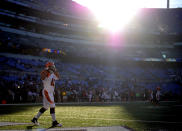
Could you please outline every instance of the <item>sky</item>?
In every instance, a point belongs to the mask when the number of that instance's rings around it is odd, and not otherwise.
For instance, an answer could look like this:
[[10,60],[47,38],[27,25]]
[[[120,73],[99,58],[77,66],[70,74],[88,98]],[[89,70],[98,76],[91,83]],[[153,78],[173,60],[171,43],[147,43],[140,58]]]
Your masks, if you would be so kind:
[[[166,8],[167,2],[167,0],[119,0],[122,1],[129,1],[129,3],[133,3],[131,2],[135,1],[139,3],[143,3],[141,5],[141,7],[150,8]],[[72,0],[75,1],[83,5],[88,7],[90,5],[88,4],[92,2],[90,1],[94,1],[94,3],[97,3],[99,1],[111,1],[109,0]],[[170,6],[171,8],[175,8],[182,7],[182,0],[170,0]],[[111,0],[114,4],[114,1],[117,1],[115,0]]]
[[[99,24],[98,23],[98,27],[109,30],[109,31],[114,32],[122,31],[127,24],[128,23],[132,20],[132,18],[136,15],[140,8],[166,8],[167,6],[167,0],[72,0],[86,7],[92,11],[95,16],[95,17]],[[170,0],[170,8],[175,8],[182,7],[182,0]]]

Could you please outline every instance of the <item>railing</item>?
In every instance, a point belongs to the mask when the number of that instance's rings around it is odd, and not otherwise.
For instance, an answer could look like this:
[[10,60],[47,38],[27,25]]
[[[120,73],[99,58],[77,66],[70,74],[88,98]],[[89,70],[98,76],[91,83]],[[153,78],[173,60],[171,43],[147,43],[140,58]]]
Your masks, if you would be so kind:
[[46,8],[48,7],[46,7],[42,5],[43,6],[36,4],[38,3],[33,3],[28,1],[22,0],[8,0],[9,2],[17,4],[22,6],[27,7],[41,11],[46,12],[53,13],[51,14],[57,15],[61,17],[62,16],[74,19],[77,19],[81,21],[83,20],[87,20],[89,19],[82,17],[84,18],[77,17],[73,15],[69,15],[59,12],[54,11],[49,9]]
[[[37,38],[41,38],[46,40],[57,41],[70,43],[75,44],[80,44],[78,43],[82,44],[95,45],[104,45],[104,43],[94,42],[83,40],[72,39],[66,38],[57,37],[44,34],[40,34],[32,32],[25,31],[11,28],[0,26],[0,29],[6,32],[15,33],[20,35],[33,37]],[[41,44],[39,46],[43,48],[45,47],[45,43]],[[51,45],[47,45],[47,46],[51,48]]]
[[[67,96],[64,98],[61,96],[58,98],[55,97],[55,103],[58,104],[62,104],[67,103],[67,104],[71,103],[74,104],[81,103],[85,104],[104,103],[111,103],[109,104],[115,103],[130,102],[151,102],[150,98],[148,97],[133,97],[129,96],[117,98],[118,99],[108,98],[109,99],[99,98],[100,97],[89,99],[88,97],[84,97],[68,98]],[[42,96],[36,95],[34,96],[28,96],[27,100],[25,101],[21,96],[14,98],[10,98],[6,100],[5,99],[1,101],[0,100],[0,105],[5,104],[25,104],[26,102],[27,106],[29,104],[42,104],[43,99]],[[160,102],[167,101],[178,101],[182,98],[176,98],[176,96],[167,97],[163,96],[165,97],[161,97]]]

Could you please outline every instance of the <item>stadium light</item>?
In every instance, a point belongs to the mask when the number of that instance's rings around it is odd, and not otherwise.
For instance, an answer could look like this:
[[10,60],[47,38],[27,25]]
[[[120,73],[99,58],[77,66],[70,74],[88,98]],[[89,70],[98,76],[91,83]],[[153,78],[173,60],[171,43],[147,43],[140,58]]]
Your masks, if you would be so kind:
[[166,59],[166,55],[164,54],[162,55],[164,59]]
[[170,6],[170,0],[167,0],[167,7],[169,10]]

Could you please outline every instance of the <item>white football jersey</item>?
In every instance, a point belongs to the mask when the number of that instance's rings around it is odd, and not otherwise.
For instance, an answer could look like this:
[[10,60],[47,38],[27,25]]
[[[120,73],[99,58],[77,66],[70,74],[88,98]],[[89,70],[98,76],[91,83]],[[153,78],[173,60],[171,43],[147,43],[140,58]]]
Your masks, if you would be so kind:
[[42,80],[44,88],[45,89],[48,91],[52,91],[53,93],[55,86],[55,80],[56,80],[60,79],[53,73],[49,74],[44,80]]

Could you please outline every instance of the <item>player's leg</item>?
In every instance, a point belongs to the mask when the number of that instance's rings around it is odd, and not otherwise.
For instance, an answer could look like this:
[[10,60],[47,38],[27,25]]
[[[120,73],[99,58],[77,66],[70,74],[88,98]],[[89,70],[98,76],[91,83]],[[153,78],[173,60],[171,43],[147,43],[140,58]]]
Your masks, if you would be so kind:
[[44,90],[42,91],[43,97],[43,106],[39,111],[34,117],[32,120],[31,120],[34,125],[39,125],[38,120],[41,115],[48,109],[49,105],[49,103],[45,95]]
[[52,118],[52,127],[60,127],[63,125],[59,123],[58,123],[56,119],[55,112],[55,105],[53,93],[49,93],[50,101],[51,99],[52,103],[50,103],[50,114]]
[[159,94],[156,94],[156,103],[158,106],[160,99],[160,98]]
[[58,123],[56,119],[55,112],[55,107],[51,107],[50,110],[50,114],[52,118],[52,127],[62,127],[62,124]]
[[32,120],[31,120],[34,125],[39,125],[38,120],[41,115],[47,110],[45,107],[42,107],[37,114],[37,116],[36,114]]

